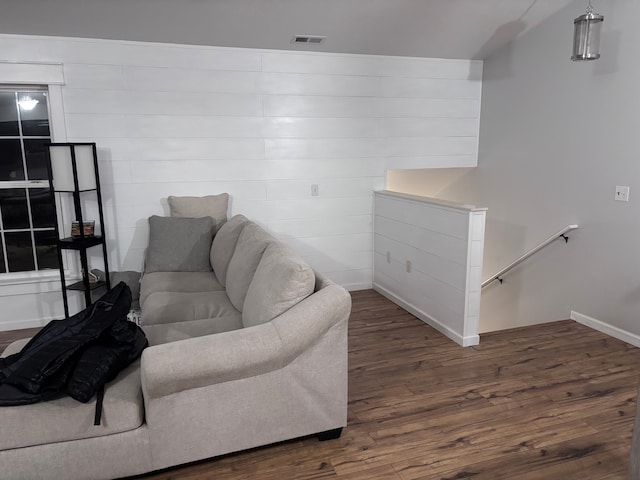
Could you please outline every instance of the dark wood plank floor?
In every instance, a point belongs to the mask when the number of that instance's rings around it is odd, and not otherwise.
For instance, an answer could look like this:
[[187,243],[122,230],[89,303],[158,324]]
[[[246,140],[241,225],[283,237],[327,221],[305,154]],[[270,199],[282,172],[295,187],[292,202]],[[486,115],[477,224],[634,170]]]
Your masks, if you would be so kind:
[[[640,350],[570,320],[482,335],[480,346],[463,349],[373,291],[353,292],[353,312],[350,324],[349,385],[349,423],[340,439],[321,443],[313,438],[290,441],[146,476],[154,480],[185,479],[249,479],[272,480],[292,479],[393,480],[446,479],[626,479],[637,389],[640,384]],[[0,345],[25,333],[0,333]]]

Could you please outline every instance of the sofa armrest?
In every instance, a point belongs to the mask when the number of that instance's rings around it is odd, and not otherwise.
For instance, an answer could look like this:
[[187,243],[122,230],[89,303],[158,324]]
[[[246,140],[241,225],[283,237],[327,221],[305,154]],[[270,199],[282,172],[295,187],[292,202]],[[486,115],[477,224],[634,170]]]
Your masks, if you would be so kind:
[[338,285],[329,285],[293,307],[272,321],[258,326],[158,345],[150,347],[143,351],[141,366],[142,385],[146,400],[165,396],[182,391],[259,375],[282,368],[292,361],[313,344],[334,325],[348,321],[351,303],[349,293]]

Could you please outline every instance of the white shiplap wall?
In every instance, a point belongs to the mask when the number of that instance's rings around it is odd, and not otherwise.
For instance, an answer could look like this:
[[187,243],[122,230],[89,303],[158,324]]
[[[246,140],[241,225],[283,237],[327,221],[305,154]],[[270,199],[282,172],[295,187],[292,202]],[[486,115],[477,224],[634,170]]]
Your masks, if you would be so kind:
[[[229,192],[232,197],[231,214],[244,213],[292,245],[316,268],[352,290],[372,286],[372,214],[373,190],[383,188],[386,169],[476,166],[481,88],[482,62],[475,61],[306,53],[77,39],[0,35],[0,61],[62,62],[66,81],[62,89],[65,122],[69,141],[94,141],[98,144],[111,268],[139,270],[147,240],[147,216],[167,213],[167,195],[202,195]],[[311,184],[319,184],[319,197],[311,197]]]
[[374,240],[374,288],[447,336],[464,347],[479,344],[479,325],[481,278],[484,244],[484,233],[486,209],[397,192],[381,191],[375,193]]

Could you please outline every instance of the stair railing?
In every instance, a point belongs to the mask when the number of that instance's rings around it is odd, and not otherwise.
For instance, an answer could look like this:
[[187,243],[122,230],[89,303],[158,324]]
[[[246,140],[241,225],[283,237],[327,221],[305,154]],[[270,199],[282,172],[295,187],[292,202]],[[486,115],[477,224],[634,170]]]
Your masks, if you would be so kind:
[[537,246],[530,250],[514,261],[480,284],[482,288],[494,281],[497,280],[502,284],[503,281],[502,276],[507,272],[554,241],[561,238],[563,238],[567,244],[569,237],[565,234],[570,231],[579,228],[579,226],[574,224],[575,225],[569,225],[548,238]]

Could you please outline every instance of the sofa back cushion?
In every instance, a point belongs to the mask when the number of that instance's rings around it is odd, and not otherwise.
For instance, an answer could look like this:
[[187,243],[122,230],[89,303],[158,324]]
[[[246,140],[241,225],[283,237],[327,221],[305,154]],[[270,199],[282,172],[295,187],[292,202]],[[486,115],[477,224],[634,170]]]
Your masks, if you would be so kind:
[[273,237],[256,224],[252,222],[248,222],[242,230],[238,239],[235,250],[229,263],[226,278],[226,288],[227,294],[233,305],[238,311],[242,311],[243,306],[248,289],[260,261],[266,248],[272,243],[276,241]]
[[271,244],[266,250],[256,270],[246,295],[242,311],[242,321],[245,328],[268,322],[286,311],[313,293],[315,284],[315,274],[310,266],[289,248],[281,244]]
[[224,287],[226,284],[227,273],[230,261],[234,253],[239,236],[245,226],[249,221],[244,215],[235,215],[219,229],[212,243],[210,253],[210,262],[217,279],[220,284]]
[[189,196],[169,196],[167,200],[169,205],[171,217],[182,218],[198,218],[207,216],[211,217],[214,223],[214,233],[219,230],[227,220],[228,201],[229,196],[226,192],[218,195],[211,195],[199,197]]
[[145,264],[145,272],[172,272],[183,271],[187,272],[206,271],[211,271],[209,256],[213,234],[213,221],[210,217],[196,218],[176,218],[156,216],[150,216],[149,221],[149,245],[146,253]]

